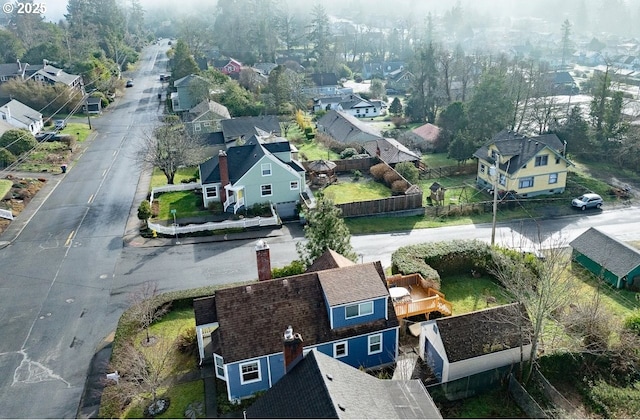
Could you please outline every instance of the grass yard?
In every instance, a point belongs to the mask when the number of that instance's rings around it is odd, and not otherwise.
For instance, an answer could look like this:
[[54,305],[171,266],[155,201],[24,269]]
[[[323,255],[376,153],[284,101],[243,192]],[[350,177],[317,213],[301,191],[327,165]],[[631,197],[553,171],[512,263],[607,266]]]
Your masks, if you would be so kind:
[[59,132],[62,134],[67,134],[71,135],[76,136],[78,142],[82,142],[86,140],[86,139],[92,131],[87,123],[68,123],[64,129]]
[[336,204],[341,204],[351,202],[356,202],[379,199],[382,198],[391,197],[391,191],[389,188],[382,184],[372,180],[364,180],[356,182],[343,182],[331,185],[323,190],[324,195]]
[[28,159],[16,167],[18,170],[32,172],[51,172],[58,173],[61,171],[60,164],[67,163],[71,155],[71,152],[66,145],[60,142],[47,142],[45,143],[40,143],[36,149],[30,154]]
[[456,160],[448,158],[447,153],[432,153],[430,154],[422,154],[421,160],[424,164],[431,168],[445,167],[450,166],[455,166],[459,164]]
[[211,212],[203,208],[202,196],[192,191],[177,191],[173,192],[168,192],[160,194],[156,198],[159,204],[158,216],[155,219],[162,220],[172,220],[173,218],[172,209],[176,210],[176,216],[178,219],[183,218],[196,217],[208,214],[211,214]]
[[[504,288],[490,278],[485,276],[478,278],[464,276],[454,276],[441,279],[441,290],[445,295],[445,299],[452,303],[453,311],[454,315],[462,314],[484,309],[490,306],[496,306],[506,304],[512,301],[506,296]],[[488,304],[485,297],[494,297],[497,303]]]
[[3,179],[4,180],[0,180],[0,199],[2,199],[10,190],[13,184],[13,182],[12,181]]
[[[196,178],[199,176],[198,171],[198,167],[188,167],[184,168],[179,168],[176,173],[174,179],[174,184],[180,184],[183,180],[187,180],[195,177]],[[150,188],[154,188],[167,185],[167,179],[163,172],[157,167],[153,169],[153,170]]]
[[335,160],[340,159],[340,155],[328,149],[314,140],[310,141],[304,141],[296,144],[297,149],[298,147],[300,160],[305,161],[323,160],[321,159],[329,160]]

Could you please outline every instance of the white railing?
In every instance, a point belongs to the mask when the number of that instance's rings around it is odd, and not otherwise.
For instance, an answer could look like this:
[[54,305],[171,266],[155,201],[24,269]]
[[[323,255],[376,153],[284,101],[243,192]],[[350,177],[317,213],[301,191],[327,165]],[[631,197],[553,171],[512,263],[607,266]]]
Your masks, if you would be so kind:
[[160,234],[171,235],[190,233],[205,231],[212,231],[225,229],[254,227],[275,226],[280,225],[280,221],[272,204],[270,205],[272,216],[268,217],[263,217],[245,218],[237,220],[218,222],[208,222],[200,224],[191,224],[183,226],[166,226],[161,224],[149,222],[148,227]]
[[177,191],[195,190],[202,187],[200,183],[187,183],[183,184],[169,185],[153,188],[151,192],[150,201],[150,205],[154,200],[154,198],[157,193]]

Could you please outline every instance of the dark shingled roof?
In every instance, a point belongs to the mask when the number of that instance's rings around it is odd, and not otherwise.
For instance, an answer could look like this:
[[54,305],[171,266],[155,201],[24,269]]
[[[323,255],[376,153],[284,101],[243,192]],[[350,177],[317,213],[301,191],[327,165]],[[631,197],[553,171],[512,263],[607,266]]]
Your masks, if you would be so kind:
[[311,350],[297,365],[251,406],[246,410],[247,418],[324,418],[347,419],[381,418],[398,419],[418,419],[441,418],[440,412],[420,380],[382,380],[368,374],[315,350]]
[[269,116],[247,117],[240,117],[223,120],[221,121],[222,129],[224,136],[227,141],[235,139],[245,135],[247,139],[253,135],[260,134],[256,129],[257,128],[265,132],[277,135],[280,135],[281,131],[280,125],[277,116]]
[[335,73],[315,73],[311,75],[311,79],[315,86],[334,86],[338,85],[338,79]]
[[[282,352],[282,334],[290,324],[295,332],[301,334],[305,342],[305,346],[313,346],[319,343],[344,339],[398,326],[398,321],[390,298],[387,307],[388,318],[354,326],[331,330],[322,287],[326,284],[337,288],[336,281],[342,280],[342,290],[349,299],[382,296],[381,292],[388,296],[384,274],[379,262],[350,267],[317,272],[305,273],[300,275],[254,283],[248,286],[242,286],[218,290],[215,295],[215,303],[217,318],[220,343],[213,344],[222,348],[220,355],[229,363],[263,355]],[[336,290],[331,290],[332,301],[341,301],[335,296]],[[345,270],[345,274],[329,272]],[[319,279],[322,275],[324,283]]]
[[[251,144],[227,148],[227,158],[229,174],[229,179],[232,184],[236,182],[265,155],[264,150],[259,144]],[[200,170],[202,179],[201,184],[208,184],[220,182],[219,157],[217,154],[200,165]]]
[[420,156],[413,152],[396,140],[392,138],[384,138],[365,143],[363,147],[369,155],[373,157],[377,156],[386,163],[391,165],[403,162],[414,162],[420,160]]
[[318,121],[317,125],[322,128],[324,132],[339,142],[346,143],[360,142],[384,138],[380,132],[372,126],[365,123],[346,113],[334,110],[330,110],[322,117]]
[[532,158],[542,150],[547,148],[557,156],[566,160],[562,154],[564,145],[560,139],[554,134],[546,134],[534,137],[528,137],[508,130],[504,130],[494,136],[492,140],[481,147],[475,152],[473,156],[494,163],[492,158],[488,154],[489,146],[494,145],[502,157],[510,157],[510,159],[500,165],[500,169],[512,174],[516,172],[529,162]]
[[[524,330],[531,330],[531,325],[524,306],[514,303],[459,315],[437,319],[436,321],[445,350],[450,363],[456,362],[511,348],[519,347],[521,338],[518,327],[518,316],[524,324]],[[529,334],[524,334],[524,345],[530,344],[530,338]]]
[[623,277],[640,265],[640,252],[628,245],[592,227],[576,238],[569,244],[573,249],[589,258],[619,277]]
[[217,321],[215,302],[214,296],[205,297],[194,299],[193,304],[196,325],[203,325],[212,323]]
[[360,264],[316,272],[329,306],[334,306],[363,301],[388,296],[389,292],[384,281],[380,281],[380,276],[373,263]]
[[330,249],[325,252],[319,257],[307,268],[306,272],[312,272],[355,265],[355,263],[347,258],[336,252]]

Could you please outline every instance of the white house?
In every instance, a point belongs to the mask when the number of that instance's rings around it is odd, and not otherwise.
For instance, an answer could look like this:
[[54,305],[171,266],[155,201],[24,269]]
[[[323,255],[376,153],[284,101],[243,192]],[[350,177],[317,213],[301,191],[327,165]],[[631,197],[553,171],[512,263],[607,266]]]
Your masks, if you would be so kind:
[[44,123],[42,114],[14,99],[0,107],[0,120],[16,128],[26,129],[34,135],[43,129]]

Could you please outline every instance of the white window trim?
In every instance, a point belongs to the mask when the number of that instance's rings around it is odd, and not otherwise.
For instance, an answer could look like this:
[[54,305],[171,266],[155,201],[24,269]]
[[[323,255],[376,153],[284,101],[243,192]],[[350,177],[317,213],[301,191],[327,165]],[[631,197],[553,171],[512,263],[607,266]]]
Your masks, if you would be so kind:
[[[546,166],[548,165],[548,155],[540,155],[535,157],[534,162],[535,167]],[[546,158],[543,164],[543,162],[542,162],[543,158]]]
[[[272,170],[271,163],[264,163],[266,164],[261,164],[261,173],[263,177],[272,175]],[[269,173],[264,173],[267,172]]]
[[[382,344],[383,340],[383,338],[382,334],[374,334],[376,335],[372,335],[368,336],[368,355],[371,355],[381,353],[383,348]],[[374,351],[371,350],[372,344],[376,344],[379,345],[379,349]],[[377,343],[372,343],[372,339],[374,339],[375,338],[379,338],[379,342]]]
[[[240,378],[241,385],[253,383],[262,381],[261,380],[261,366],[259,360],[254,360],[256,361],[247,362],[239,364],[239,368]],[[244,374],[243,376],[242,367],[250,365],[255,365],[253,364],[257,365],[257,369],[258,377],[257,379],[247,380],[244,379]]]
[[[299,181],[291,181],[290,184],[290,190],[299,190]],[[294,186],[295,183],[295,188]]]
[[194,132],[197,132],[201,131],[201,127],[200,123],[195,123],[194,126]]
[[[535,178],[532,176],[528,177],[526,177],[519,180],[519,188],[533,188],[534,186],[534,182]],[[524,185],[525,182],[529,182],[530,180],[530,185]]]
[[[214,355],[214,366],[216,377],[220,379],[225,380],[224,361],[222,357],[215,354]],[[218,371],[219,367],[222,371],[222,374],[219,374]],[[218,362],[220,362],[220,365],[218,365]]]
[[[559,174],[557,173],[551,173],[553,174],[549,174],[549,178],[548,183],[551,184],[555,184],[559,182]],[[552,182],[552,176],[555,176],[555,181]]]
[[[219,197],[218,185],[214,185],[213,187],[206,187],[205,190],[205,195],[207,199],[214,199]],[[210,197],[209,193],[210,191],[214,191],[215,193],[215,195],[211,195]]]
[[[350,305],[346,305],[345,308],[345,319],[351,319],[364,316],[370,315],[374,313],[374,306],[372,301],[367,301],[369,302],[364,302],[356,304]],[[347,308],[350,308],[355,306],[359,307],[358,308],[358,314],[353,316],[347,316]],[[371,311],[369,312],[364,313],[362,310],[362,306],[368,304],[372,305],[371,306]]]
[[[338,342],[333,344],[333,357],[336,358],[340,358],[348,356],[348,342],[346,341],[341,341],[343,342]],[[344,354],[339,355],[337,351],[338,346],[342,346],[340,345],[344,345]]]
[[[273,195],[273,189],[272,184],[264,184],[260,186],[261,196],[262,197],[268,197]],[[267,187],[268,185],[270,192],[269,194],[264,194],[263,187]]]

